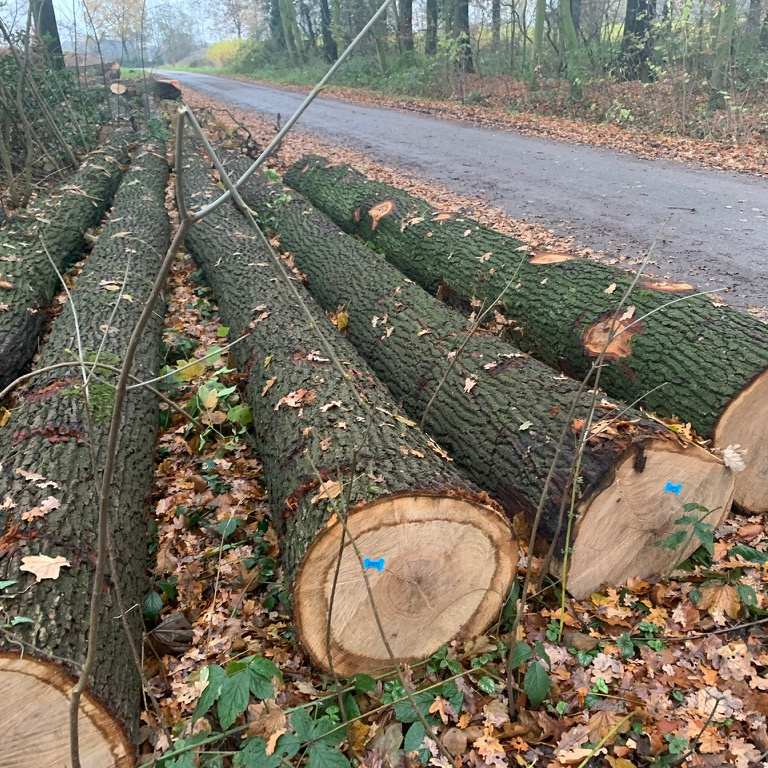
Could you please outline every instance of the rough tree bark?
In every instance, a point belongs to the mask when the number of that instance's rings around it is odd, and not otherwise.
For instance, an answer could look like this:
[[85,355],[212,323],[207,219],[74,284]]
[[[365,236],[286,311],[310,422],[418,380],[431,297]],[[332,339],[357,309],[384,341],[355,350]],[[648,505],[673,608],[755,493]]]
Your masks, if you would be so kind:
[[[496,616],[514,574],[517,547],[502,511],[437,453],[437,449],[396,406],[392,398],[297,282],[297,289],[314,317],[310,324],[260,238],[233,206],[227,203],[192,228],[187,243],[215,291],[223,320],[235,334],[251,333],[237,348],[239,365],[248,373],[247,391],[253,412],[275,525],[282,538],[283,571],[293,585],[292,601],[299,637],[317,665],[327,669],[326,626],[342,528],[330,499],[324,498],[314,466],[331,498],[350,498],[348,525],[367,564],[364,572],[351,545],[345,547],[331,621],[331,657],[335,671],[342,676],[391,666],[366,593],[364,573],[368,574],[384,628],[396,658],[413,662],[428,656],[454,636],[468,637],[484,630]],[[182,181],[193,209],[221,193],[201,158],[187,157]],[[325,334],[344,369],[343,376],[330,360],[314,328]]]
[[[501,309],[514,321],[512,340],[547,363],[579,378],[587,372],[606,341],[617,302],[633,278],[628,272],[567,254],[529,254],[523,243],[479,225],[476,221],[435,208],[393,187],[373,182],[347,166],[328,167],[322,158],[306,158],[292,167],[285,179],[344,228],[377,245],[400,270],[432,292],[441,290],[468,303],[475,297],[487,305],[506,289]],[[735,500],[748,511],[768,511],[768,328],[757,320],[722,306],[714,306],[710,297],[684,297],[692,287],[642,278],[629,301],[634,308],[632,316],[618,322],[606,358],[600,383],[610,395],[632,403],[638,401],[665,417],[676,416],[713,441],[717,449],[739,444],[745,451],[746,470],[737,474]],[[677,298],[677,303],[662,310],[663,305]]]
[[[69,693],[85,657],[95,564],[99,471],[104,461],[116,374],[97,372],[89,383],[90,419],[87,414],[82,371],[74,367],[41,374],[22,393],[9,423],[0,432],[0,497],[5,501],[0,508],[0,581],[11,583],[3,592],[4,625],[11,628],[0,637],[0,720],[3,724],[1,764],[37,767],[69,764]],[[80,726],[82,766],[134,766],[132,739],[137,729],[141,702],[140,679],[120,616],[123,612],[136,647],[141,654],[141,601],[145,590],[147,546],[144,501],[152,486],[158,414],[156,398],[145,390],[136,390],[127,401],[108,530],[118,583],[108,575],[103,584],[96,668],[82,704]],[[170,239],[164,200],[168,171],[163,144],[152,141],[136,154],[134,164],[117,193],[115,210],[88,260],[73,295],[85,360],[119,365]],[[39,366],[76,361],[76,331],[71,307],[67,306],[54,324]],[[157,374],[164,309],[159,306],[137,353],[133,374],[145,379]],[[23,567],[39,556],[65,560],[59,575],[37,582]],[[127,277],[121,300],[115,291]]]
[[413,0],[398,0],[397,4],[398,18],[398,33],[402,46],[405,51],[413,51],[414,47],[413,34]]
[[0,236],[0,249],[2,257],[0,264],[0,388],[4,387],[19,375],[29,363],[37,348],[38,338],[45,324],[45,311],[61,284],[50,261],[62,272],[78,257],[85,243],[84,232],[99,222],[112,197],[120,179],[123,164],[127,161],[126,147],[127,136],[116,136],[111,144],[90,154],[77,172],[65,183],[43,198],[26,214],[19,214]]
[[654,48],[653,33],[653,26],[655,11],[655,0],[628,0],[627,2],[621,51],[622,71],[624,78],[628,80],[640,80],[647,83],[651,78],[651,71],[650,66]]
[[434,56],[437,51],[438,25],[438,0],[426,0],[426,21],[425,44],[425,55],[430,56]]
[[56,69],[64,69],[63,53],[53,4],[52,0],[34,0],[32,8],[34,17],[36,34],[44,43],[49,66]]
[[456,61],[457,67],[464,72],[469,74],[474,73],[474,67],[472,55],[469,19],[469,0],[453,0],[452,4],[454,17],[453,20],[453,26],[454,36],[458,42],[459,46],[459,54]]
[[324,57],[328,63],[334,63],[338,57],[338,51],[337,44],[333,35],[333,21],[330,7],[327,0],[320,0],[320,11],[321,29],[323,44],[323,53]]
[[[576,459],[577,425],[588,416],[593,396],[576,392],[579,385],[488,333],[474,336],[467,344],[438,392],[438,387],[464,334],[464,320],[361,244],[346,236],[301,196],[288,194],[282,184],[266,184],[261,176],[244,188],[245,201],[274,225],[281,245],[308,280],[308,289],[327,310],[343,304],[350,315],[346,334],[414,419],[421,419],[426,410],[425,429],[452,454],[470,476],[503,504],[510,515],[522,511],[532,518],[563,429],[567,435],[543,512],[541,531],[560,563],[565,549],[567,511],[574,493],[576,521],[572,536],[573,554],[567,580],[568,590],[580,597],[606,582],[613,585],[667,570],[685,554],[655,547],[673,531],[687,501],[695,501],[715,510],[713,523],[728,513],[733,484],[733,474],[705,450],[691,445],[683,448],[668,431],[631,409],[612,422],[619,405],[601,400],[596,418],[604,429],[588,440],[578,471],[579,486],[574,490],[570,475]],[[665,491],[667,482],[682,483],[676,494]],[[568,414],[575,397],[577,402],[573,417]],[[698,546],[691,541],[687,554]]]

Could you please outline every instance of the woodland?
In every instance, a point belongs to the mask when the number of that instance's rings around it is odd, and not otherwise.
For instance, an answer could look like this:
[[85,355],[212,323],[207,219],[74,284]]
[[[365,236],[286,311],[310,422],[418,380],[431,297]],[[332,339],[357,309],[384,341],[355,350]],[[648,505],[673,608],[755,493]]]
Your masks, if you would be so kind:
[[[651,252],[613,259],[370,158],[362,152],[293,129],[319,92],[350,100],[404,99],[462,120],[469,109],[560,126],[551,136],[595,142],[608,124],[613,147],[673,147],[680,158],[761,176],[768,81],[768,11],[760,0],[675,3],[504,3],[432,2],[223,2],[202,25],[195,7],[99,0],[68,11],[40,1],[0,7],[0,691],[0,768],[358,768],[598,768],[768,766],[768,329],[765,308],[735,309],[719,294],[650,272]],[[312,88],[295,114],[272,121],[188,89],[152,69],[182,63]]]

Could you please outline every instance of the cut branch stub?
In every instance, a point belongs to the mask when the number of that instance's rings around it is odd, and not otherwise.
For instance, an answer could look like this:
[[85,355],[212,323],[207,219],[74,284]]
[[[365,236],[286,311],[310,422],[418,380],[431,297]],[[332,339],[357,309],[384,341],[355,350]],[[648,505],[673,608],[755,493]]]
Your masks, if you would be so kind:
[[[566,545],[566,528],[572,500],[576,524],[570,543],[576,553],[568,571],[567,588],[578,597],[599,588],[605,578],[616,584],[665,572],[699,543],[691,540],[676,553],[653,546],[667,537],[689,501],[711,507],[713,524],[727,515],[733,490],[733,474],[721,461],[696,445],[680,447],[669,431],[635,411],[597,397],[597,418],[578,465],[579,486],[571,484],[580,433],[591,411],[592,395],[579,392],[579,385],[492,335],[472,335],[448,371],[449,363],[465,336],[464,319],[408,280],[390,264],[371,257],[368,249],[356,240],[345,236],[299,195],[287,195],[283,185],[265,183],[263,177],[253,177],[240,190],[249,206],[274,223],[281,244],[307,279],[307,288],[328,311],[346,305],[349,318],[346,335],[415,420],[425,417],[425,427],[475,481],[501,502],[510,516],[522,511],[533,518],[550,466],[553,470],[551,488],[544,502],[539,533],[561,564]],[[601,543],[600,564],[592,562],[592,532],[605,528],[610,516],[610,531]],[[567,434],[559,457],[555,453],[561,433]],[[673,493],[664,492],[668,481],[680,487]],[[575,423],[568,418],[575,399]],[[638,512],[646,522],[638,533]],[[627,558],[628,546],[635,554]]]
[[[369,367],[298,283],[299,303],[261,238],[229,202],[197,223],[187,236],[188,247],[214,289],[223,320],[237,336],[250,327],[250,336],[237,347],[238,364],[248,373],[247,393],[254,419],[275,528],[280,536],[283,571],[293,587],[292,602],[300,640],[318,666],[344,676],[392,667],[368,599],[365,577],[370,579],[376,607],[397,660],[411,662],[426,658],[451,639],[464,639],[485,630],[498,615],[516,570],[517,544],[501,508],[435,451],[437,447],[398,409],[391,395],[375,378]],[[204,162],[191,154],[185,158],[182,180],[189,204],[199,207],[220,194]],[[331,608],[331,591],[343,528],[339,518],[349,493],[349,527],[365,563],[361,565],[349,540],[345,545],[337,591]],[[315,329],[321,330],[343,370],[337,370]],[[331,614],[331,660],[326,655],[326,627]],[[299,302],[310,311],[310,322]]]
[[532,255],[528,262],[533,265],[542,265],[558,263],[574,260],[574,259],[578,258],[575,254],[562,252],[546,251],[540,251],[532,254]]
[[639,321],[614,319],[612,314],[587,327],[584,332],[583,337],[584,348],[590,357],[597,358],[604,351],[604,361],[615,361],[629,357],[632,352],[632,338],[644,331],[644,326]]
[[[544,362],[582,379],[594,363],[593,344],[585,344],[584,331],[615,313],[621,298],[632,287],[632,273],[586,258],[545,261],[527,256],[524,244],[465,217],[433,222],[437,209],[395,187],[369,180],[349,166],[331,166],[321,158],[305,157],[285,174],[286,181],[332,218],[339,226],[373,244],[391,263],[433,294],[444,284],[444,295],[459,298],[458,307],[469,307],[474,297],[486,306],[503,294],[499,310],[515,324],[508,330],[512,341]],[[692,290],[689,285],[643,277],[632,291],[629,301],[635,307],[634,318],[643,321],[642,333],[635,333],[630,341],[631,355],[611,354],[602,367],[600,383],[612,397],[638,403],[664,417],[677,417],[722,450],[731,444],[750,445],[744,456],[746,468],[736,476],[735,502],[752,513],[768,510],[768,398],[749,397],[746,389],[768,369],[768,327],[755,318],[712,302],[708,296],[685,295]],[[397,214],[379,220],[374,232],[367,211],[385,199],[397,203]]]

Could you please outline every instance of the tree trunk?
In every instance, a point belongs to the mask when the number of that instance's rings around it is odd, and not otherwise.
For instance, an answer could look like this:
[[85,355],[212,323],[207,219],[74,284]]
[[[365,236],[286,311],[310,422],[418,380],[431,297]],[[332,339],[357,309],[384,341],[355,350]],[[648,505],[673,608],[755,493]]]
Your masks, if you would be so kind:
[[[348,166],[327,167],[322,158],[306,158],[291,169],[285,178],[342,226],[376,245],[398,268],[432,292],[442,289],[468,303],[474,298],[488,305],[503,293],[501,308],[514,322],[513,340],[548,364],[581,378],[589,371],[609,333],[613,314],[632,277],[629,273],[597,262],[556,253],[529,254],[521,251],[525,244],[449,212],[441,212],[391,186],[371,182]],[[677,416],[721,449],[737,443],[745,450],[746,470],[736,475],[736,502],[749,511],[768,511],[768,327],[745,314],[713,305],[709,297],[682,298],[692,287],[645,278],[639,282],[628,303],[635,307],[631,317],[618,322],[605,359],[600,383],[611,395],[629,402],[643,402],[647,408],[665,417]],[[672,299],[679,301],[663,311],[658,311]]]
[[426,0],[426,22],[425,45],[425,54],[428,56],[434,56],[437,51],[438,27],[438,5],[437,0]]
[[628,0],[627,2],[621,52],[622,70],[625,80],[640,80],[647,83],[651,78],[650,64],[653,53],[653,40],[652,27],[654,19],[654,0]]
[[560,25],[563,44],[563,52],[566,69],[572,82],[577,75],[578,62],[574,60],[574,54],[579,48],[579,41],[573,19],[570,0],[559,0],[558,4]]
[[491,48],[493,52],[498,53],[501,47],[501,0],[492,0],[491,7],[491,30],[492,34],[491,43]]
[[[325,640],[330,594],[342,533],[335,506],[349,495],[349,528],[368,564],[363,572],[352,547],[345,547],[331,628],[333,669],[342,676],[391,666],[367,598],[363,573],[368,573],[385,630],[397,659],[412,662],[426,658],[453,637],[471,637],[484,630],[497,615],[515,571],[517,547],[502,512],[435,452],[435,447],[398,409],[389,393],[374,378],[368,367],[336,330],[298,282],[293,283],[313,319],[309,322],[262,240],[231,204],[220,207],[191,230],[187,243],[215,290],[223,320],[236,336],[250,330],[250,337],[237,347],[239,364],[248,374],[247,392],[253,413],[275,526],[281,536],[285,577],[293,584],[293,606],[299,637],[317,665],[329,669]],[[191,205],[197,207],[221,193],[200,158],[188,158],[182,178]],[[343,375],[329,359],[315,329],[322,331],[344,367]],[[323,480],[333,502],[322,496],[318,476]]]
[[33,11],[36,35],[44,41],[47,59],[51,67],[55,69],[64,69],[63,53],[53,4],[52,0],[33,0]]
[[469,0],[453,0],[454,20],[454,35],[459,44],[459,54],[457,60],[457,66],[464,72],[470,74],[474,72],[474,67],[472,57],[469,20]]
[[85,242],[84,231],[98,223],[110,202],[119,181],[123,164],[128,161],[125,149],[126,139],[124,135],[115,139],[111,145],[90,154],[81,167],[68,181],[42,199],[26,215],[16,215],[13,225],[4,230],[0,238],[3,260],[0,264],[0,387],[4,388],[19,375],[30,362],[37,348],[37,343],[46,321],[46,309],[61,286],[50,259],[59,271],[63,271],[78,259]]
[[[464,320],[357,241],[344,235],[321,213],[298,195],[288,196],[282,184],[267,185],[262,178],[243,187],[247,203],[273,223],[281,245],[308,280],[308,288],[325,309],[347,306],[350,319],[345,333],[415,420],[425,418],[425,427],[474,480],[504,505],[509,515],[522,511],[533,518],[550,465],[556,466],[539,530],[553,545],[560,564],[566,547],[566,520],[572,492],[575,496],[573,550],[566,586],[576,597],[588,594],[605,582],[617,586],[631,577],[641,578],[665,571],[686,555],[654,546],[672,531],[686,501],[696,501],[715,510],[713,523],[727,515],[733,486],[732,472],[703,449],[690,445],[683,450],[665,429],[629,409],[609,429],[588,440],[578,469],[579,485],[574,490],[570,475],[577,459],[572,419],[587,419],[592,402],[591,394],[578,394],[579,385],[490,334],[471,338],[443,382],[452,352],[460,345],[465,331]],[[598,407],[596,419],[605,426],[620,406],[606,402]],[[664,490],[666,481],[682,482],[673,500]],[[561,458],[555,461],[556,446],[563,431],[566,435]],[[643,508],[642,523],[637,518],[637,507]]]
[[746,28],[746,36],[748,41],[753,45],[758,41],[760,32],[760,20],[762,0],[750,0]]
[[[0,513],[3,547],[0,559],[0,581],[11,584],[3,592],[4,623],[9,630],[0,641],[0,680],[5,694],[0,701],[4,765],[45,766],[70,765],[68,730],[70,689],[86,656],[97,541],[99,470],[105,459],[116,375],[102,370],[89,381],[90,419],[87,415],[82,372],[74,366],[39,375],[22,393],[10,422],[0,432],[0,497],[9,501]],[[95,671],[86,691],[80,714],[80,753],[83,766],[134,766],[132,739],[138,730],[141,705],[141,682],[125,627],[140,658],[142,626],[140,607],[146,588],[147,531],[144,500],[152,487],[158,416],[156,397],[142,388],[127,399],[108,526],[117,582],[113,581],[109,565],[101,590],[99,631]],[[151,142],[137,157],[117,194],[115,211],[88,260],[72,295],[85,359],[119,365],[169,242],[169,225],[164,203],[168,171],[163,143]],[[76,336],[72,310],[65,307],[44,347],[39,368],[63,361],[75,362]],[[133,374],[145,379],[157,375],[164,314],[162,305],[154,314],[137,354]],[[58,575],[38,582],[21,567],[38,555],[67,561]],[[121,286],[127,273],[122,299],[106,286]]]
[[[388,62],[386,36],[387,38],[387,32],[386,15],[384,15],[371,27],[371,34],[373,35],[381,74],[385,75],[389,72]],[[377,11],[377,3],[369,1],[368,5],[371,13]]]
[[536,0],[535,9],[534,28],[533,51],[533,64],[531,72],[531,84],[535,85],[537,81],[541,62],[543,45],[544,29],[547,9],[546,0]]
[[269,16],[268,21],[270,32],[270,36],[279,48],[287,48],[286,41],[286,34],[282,17],[280,4],[280,0],[269,0]]
[[414,47],[413,34],[412,8],[413,0],[398,0],[398,35],[401,41],[404,51],[413,51]]
[[328,63],[334,63],[338,57],[338,50],[336,42],[333,35],[333,22],[330,8],[327,0],[320,0],[321,29],[323,44],[323,53],[324,57]]
[[713,108],[723,109],[726,105],[724,96],[721,94],[727,85],[727,74],[731,53],[731,47],[737,12],[737,5],[736,0],[721,0],[719,7],[719,21],[718,32],[715,47],[715,53],[713,66],[710,78],[711,96],[710,103]]

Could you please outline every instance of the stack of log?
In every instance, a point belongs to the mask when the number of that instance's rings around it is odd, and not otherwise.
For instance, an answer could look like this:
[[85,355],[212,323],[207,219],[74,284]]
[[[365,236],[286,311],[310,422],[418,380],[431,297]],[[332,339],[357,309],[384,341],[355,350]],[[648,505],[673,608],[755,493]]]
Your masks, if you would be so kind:
[[[504,514],[486,494],[464,478],[396,404],[355,349],[340,334],[299,283],[284,273],[262,236],[231,203],[225,203],[192,227],[186,243],[215,291],[223,321],[234,335],[250,334],[236,347],[239,366],[248,374],[247,394],[252,410],[275,526],[280,536],[284,573],[290,585],[298,635],[315,663],[342,676],[391,667],[391,661],[413,662],[427,657],[452,638],[467,638],[484,631],[497,616],[515,574],[517,545]],[[189,209],[197,210],[222,192],[211,176],[210,164],[189,153],[182,169],[182,185]]]
[[39,336],[45,326],[47,309],[54,295],[61,289],[60,276],[79,257],[84,246],[86,230],[98,224],[111,201],[128,158],[127,151],[128,133],[115,133],[108,145],[89,154],[78,171],[64,183],[42,198],[28,211],[13,218],[0,234],[0,390],[8,385],[28,366],[37,349]]
[[[674,531],[685,504],[695,502],[711,510],[707,521],[716,525],[729,511],[733,485],[733,472],[703,448],[679,441],[669,429],[614,401],[582,391],[578,384],[487,332],[465,338],[465,320],[360,243],[346,235],[301,196],[255,175],[241,190],[247,204],[273,225],[281,247],[306,277],[308,290],[327,311],[344,307],[349,319],[344,333],[415,420],[423,420],[426,431],[450,452],[466,473],[500,502],[510,516],[522,511],[533,519],[550,472],[539,529],[555,556],[554,571],[561,572],[568,537],[572,551],[567,569],[567,588],[576,596],[584,596],[604,583],[621,584],[631,577],[645,577],[666,572],[692,552],[699,542],[690,539],[677,552],[658,547]],[[580,428],[596,405],[596,422],[579,457]],[[240,160],[232,166],[237,176],[245,169]]]
[[730,309],[710,296],[695,295],[691,286],[641,276],[621,314],[613,319],[619,298],[630,288],[633,276],[626,271],[566,253],[532,252],[521,242],[494,231],[457,212],[440,210],[391,186],[371,181],[348,165],[332,166],[321,157],[306,157],[292,167],[285,178],[345,230],[373,243],[395,266],[432,293],[440,292],[467,305],[476,300],[487,305],[501,296],[500,309],[515,323],[512,340],[547,364],[581,379],[605,348],[600,384],[610,394],[629,403],[639,403],[664,417],[677,417],[707,439],[720,451],[737,444],[747,468],[736,476],[735,503],[749,512],[768,512],[768,328],[753,317]]
[[[134,153],[132,165],[117,193],[114,210],[86,264],[69,303],[54,323],[38,363],[39,373],[21,393],[9,422],[0,431],[0,575],[5,629],[0,637],[0,721],[2,725],[2,765],[36,766],[69,765],[69,694],[86,656],[97,547],[98,491],[107,445],[116,375],[104,369],[79,368],[77,359],[119,366],[169,243],[169,221],[164,207],[168,169],[163,142],[150,141]],[[137,388],[127,399],[108,524],[111,566],[100,588],[100,620],[95,669],[80,708],[80,754],[82,766],[134,766],[132,739],[138,729],[142,684],[133,651],[141,655],[141,601],[146,589],[147,532],[145,500],[152,487],[158,416],[156,396]],[[72,254],[84,216],[102,205],[98,201],[118,175],[119,158],[102,153],[90,159],[87,174],[49,212],[63,230],[62,217],[73,216],[67,249],[51,237],[47,250]],[[144,380],[157,375],[164,314],[161,305],[148,325],[135,359],[133,373]],[[64,361],[69,367],[49,368]],[[31,244],[26,252],[38,255]]]

